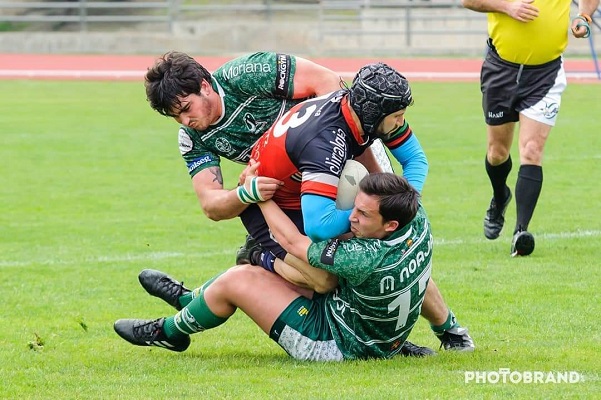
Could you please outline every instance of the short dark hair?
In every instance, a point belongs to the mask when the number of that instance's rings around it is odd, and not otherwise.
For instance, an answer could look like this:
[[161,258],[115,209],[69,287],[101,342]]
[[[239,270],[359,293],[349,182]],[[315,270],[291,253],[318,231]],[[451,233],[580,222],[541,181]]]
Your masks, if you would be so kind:
[[395,220],[399,222],[398,230],[410,223],[416,215],[419,208],[419,204],[420,194],[405,178],[392,173],[385,172],[381,173],[371,173],[361,180],[359,186],[359,190],[367,195],[379,197],[379,211],[385,222]]
[[145,75],[145,81],[146,95],[151,107],[162,115],[172,117],[174,116],[174,110],[179,109],[181,105],[178,96],[183,97],[193,94],[200,93],[201,82],[204,80],[211,82],[211,75],[203,66],[190,56],[184,53],[175,51],[171,51],[158,58],[153,66],[149,68]]

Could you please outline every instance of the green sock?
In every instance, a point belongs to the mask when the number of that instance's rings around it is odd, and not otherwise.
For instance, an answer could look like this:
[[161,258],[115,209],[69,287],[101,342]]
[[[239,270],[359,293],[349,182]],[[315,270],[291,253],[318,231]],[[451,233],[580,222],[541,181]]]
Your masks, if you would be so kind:
[[218,275],[217,275],[206,282],[200,287],[195,289],[188,293],[179,297],[178,300],[180,304],[182,307],[186,307],[194,298],[198,297],[201,292],[203,291],[222,274],[222,273]]
[[201,290],[199,296],[195,298],[185,307],[174,316],[166,318],[163,328],[164,332],[167,337],[176,337],[199,332],[216,327],[224,323],[229,318],[223,318],[215,315],[208,307],[204,299],[204,290]]
[[442,333],[446,330],[456,327],[460,326],[457,321],[455,316],[451,310],[449,308],[448,312],[448,316],[446,321],[441,325],[436,326],[432,325],[431,324],[431,329],[436,333]]

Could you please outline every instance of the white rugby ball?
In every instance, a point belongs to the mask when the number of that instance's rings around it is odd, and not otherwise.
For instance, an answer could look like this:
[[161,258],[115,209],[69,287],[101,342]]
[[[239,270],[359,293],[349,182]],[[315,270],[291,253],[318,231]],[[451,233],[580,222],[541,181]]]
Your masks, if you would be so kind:
[[337,189],[336,208],[343,210],[348,210],[353,208],[355,199],[359,189],[359,182],[370,173],[366,169],[360,162],[353,160],[347,160],[340,177]]

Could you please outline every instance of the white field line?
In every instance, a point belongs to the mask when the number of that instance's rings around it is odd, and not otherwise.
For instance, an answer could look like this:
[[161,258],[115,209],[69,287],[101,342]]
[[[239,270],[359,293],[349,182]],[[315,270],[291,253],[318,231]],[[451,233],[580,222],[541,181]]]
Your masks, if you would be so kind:
[[[595,230],[581,230],[573,232],[547,233],[535,234],[535,238],[540,238],[549,241],[554,241],[566,239],[572,239],[601,236],[601,231]],[[460,246],[472,244],[489,243],[491,241],[483,237],[475,239],[470,239],[466,240],[462,239],[456,239],[446,240],[448,239],[434,237],[434,241],[437,246]]]
[[[152,261],[168,259],[191,258],[201,258],[227,255],[231,255],[233,260],[235,252],[235,248],[210,251],[192,253],[172,252],[155,252],[143,254],[129,254],[114,256],[103,256],[87,258],[82,260],[75,260],[53,259],[38,261],[34,260],[20,261],[8,261],[0,260],[0,268],[5,267],[20,267],[34,265],[42,265],[46,266],[61,265],[78,265],[104,263],[122,263],[144,261]],[[570,232],[548,233],[536,234],[536,237],[549,241],[554,241],[568,239],[572,239],[601,236],[601,230],[580,230],[578,231]],[[467,245],[491,242],[485,238],[463,239],[447,239],[434,237],[436,246],[453,246],[462,247]]]
[[[52,78],[60,78],[79,79],[84,78],[119,79],[143,79],[144,75],[147,71],[123,70],[64,70],[32,69],[0,69],[0,78],[31,78],[35,79]],[[464,79],[475,80],[479,79],[480,72],[432,72],[424,71],[422,72],[408,72],[403,75],[410,79]],[[573,79],[595,79],[599,78],[595,72],[566,72],[567,77]],[[357,72],[342,71],[337,73],[344,78],[352,79]]]
[[176,259],[180,258],[222,256],[220,255],[232,254],[232,260],[235,253],[234,249],[223,249],[219,251],[209,251],[194,253],[168,252],[154,252],[142,254],[127,254],[116,256],[103,256],[86,258],[79,260],[51,259],[39,261],[34,260],[20,261],[8,261],[0,260],[0,267],[17,267],[33,265],[34,264],[47,266],[60,265],[77,265],[103,263],[122,263],[142,261],[152,261],[168,259]]

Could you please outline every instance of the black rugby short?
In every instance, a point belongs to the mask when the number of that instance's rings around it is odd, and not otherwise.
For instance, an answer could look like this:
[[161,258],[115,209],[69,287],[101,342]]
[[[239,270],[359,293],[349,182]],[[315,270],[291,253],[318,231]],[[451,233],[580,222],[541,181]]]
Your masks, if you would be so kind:
[[[532,107],[544,98],[557,86],[553,91],[555,97],[563,91],[563,87],[559,87],[560,82],[557,78],[559,74],[563,74],[563,65],[561,57],[544,64],[531,66],[512,63],[501,59],[494,49],[490,48],[483,63],[481,71],[481,78],[482,104],[485,120],[488,125],[499,125],[509,122],[517,122],[519,118],[519,113]],[[559,104],[557,104],[554,112],[557,113]]]

